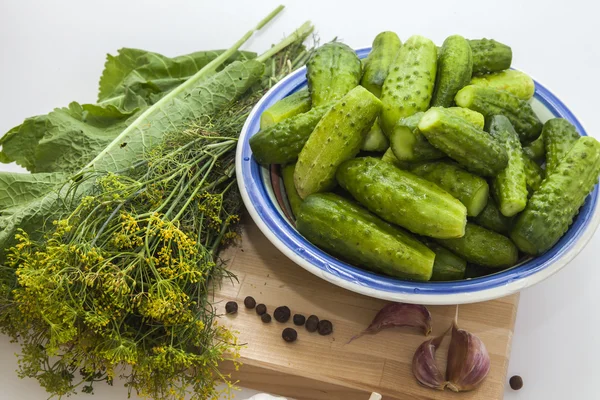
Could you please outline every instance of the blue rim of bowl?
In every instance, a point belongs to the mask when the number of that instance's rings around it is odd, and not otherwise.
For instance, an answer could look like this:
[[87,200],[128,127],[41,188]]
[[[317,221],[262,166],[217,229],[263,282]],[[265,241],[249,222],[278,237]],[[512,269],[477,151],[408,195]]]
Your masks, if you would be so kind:
[[[241,157],[241,180],[239,184],[244,186],[252,207],[265,226],[282,244],[299,257],[324,272],[347,282],[366,287],[372,290],[403,294],[450,295],[483,291],[501,287],[535,274],[551,265],[572,249],[588,226],[597,206],[598,200],[598,185],[590,194],[566,234],[546,253],[509,269],[482,277],[450,282],[417,282],[401,280],[377,274],[341,261],[321,250],[303,238],[279,212],[267,193],[260,166],[253,158],[248,139],[259,131],[260,115],[275,102],[300,89],[306,85],[305,68],[301,68],[288,76],[266,94],[252,111],[243,129],[238,152]],[[581,135],[587,136],[585,129],[571,112],[558,98],[542,85],[535,81],[535,97],[556,116],[564,118],[573,124]],[[355,51],[361,59],[369,53],[370,47]]]

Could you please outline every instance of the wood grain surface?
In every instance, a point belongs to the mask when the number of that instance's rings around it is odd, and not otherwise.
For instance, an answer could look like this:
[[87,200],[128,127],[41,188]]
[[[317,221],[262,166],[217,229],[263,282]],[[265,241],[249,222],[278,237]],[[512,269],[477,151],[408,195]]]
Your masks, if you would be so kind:
[[[239,305],[239,313],[222,318],[230,327],[238,332],[239,341],[246,344],[241,353],[243,364],[238,372],[225,365],[242,386],[297,399],[362,399],[367,400],[371,392],[381,393],[384,399],[470,399],[484,400],[502,399],[507,380],[506,373],[518,301],[518,295],[484,303],[461,305],[459,311],[459,326],[479,336],[485,344],[490,354],[492,364],[491,371],[486,380],[477,390],[458,394],[449,391],[439,392],[419,386],[411,373],[411,362],[415,350],[426,339],[420,331],[412,328],[395,328],[382,331],[376,335],[366,335],[348,344],[349,339],[368,325],[376,313],[387,302],[357,294],[333,285],[306,271],[288,259],[269,242],[251,220],[247,219],[243,224],[242,240],[239,246],[228,250],[224,256],[240,282],[224,282],[216,295],[218,311],[224,313],[225,301],[236,300]],[[269,324],[264,324],[253,310],[246,309],[243,304],[245,296],[253,296],[257,302],[266,304],[269,314],[279,305],[287,305],[293,313],[316,316],[333,321],[334,333],[327,336],[307,332],[304,327],[295,327],[291,320],[284,324],[274,320]],[[447,329],[455,314],[456,306],[430,306],[433,325],[433,335],[439,335]],[[293,343],[285,343],[280,334],[285,327],[294,327],[298,332],[298,340]],[[444,371],[449,335],[438,352],[438,365]]]

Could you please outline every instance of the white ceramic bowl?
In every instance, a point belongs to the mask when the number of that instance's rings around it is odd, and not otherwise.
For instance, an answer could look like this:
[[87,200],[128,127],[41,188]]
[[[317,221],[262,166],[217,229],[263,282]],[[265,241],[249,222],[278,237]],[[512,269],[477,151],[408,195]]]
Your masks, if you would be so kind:
[[[589,196],[568,231],[553,248],[541,256],[526,260],[515,267],[482,277],[452,282],[413,282],[385,276],[359,268],[337,259],[310,243],[299,234],[290,220],[288,207],[277,170],[261,167],[254,159],[248,142],[250,137],[258,132],[261,113],[277,101],[306,86],[305,67],[292,73],[277,84],[259,101],[250,114],[240,135],[237,151],[236,168],[238,183],[243,200],[251,216],[260,229],[277,248],[301,267],[334,284],[364,295],[394,301],[424,304],[458,304],[484,301],[509,295],[544,280],[568,264],[590,240],[600,221],[597,185]],[[583,136],[587,134],[577,119],[560,100],[536,81],[536,91],[531,103],[534,110],[543,122],[554,117],[561,117],[570,121]],[[371,48],[356,50],[359,57],[365,58]]]

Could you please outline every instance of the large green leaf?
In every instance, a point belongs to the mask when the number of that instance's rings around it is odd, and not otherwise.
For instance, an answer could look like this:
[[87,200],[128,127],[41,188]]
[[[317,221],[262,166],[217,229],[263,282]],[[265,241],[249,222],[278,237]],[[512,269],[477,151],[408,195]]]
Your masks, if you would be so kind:
[[[224,52],[224,50],[206,51],[197,52],[172,58],[166,57],[160,54],[132,48],[121,48],[116,56],[108,54],[104,70],[100,79],[98,102],[103,105],[112,104],[122,110],[128,110],[153,104],[165,94],[182,83]],[[256,53],[236,51],[223,65],[227,65],[233,61],[255,58]]]
[[[224,70],[205,79],[201,73],[194,76],[164,97],[157,103],[132,117],[120,134],[101,151],[83,172],[90,168],[100,172],[115,172],[123,170],[144,159],[152,148],[161,142],[167,133],[180,129],[192,120],[202,120],[224,109],[244,93],[261,78],[264,70],[264,64],[254,59],[242,62],[237,61],[227,66]],[[65,204],[77,203],[80,198],[93,190],[94,182],[90,179],[83,179],[69,192],[70,187],[62,184],[60,175],[55,174],[32,174],[29,179],[19,175],[18,180],[23,186],[19,189],[17,185],[10,189],[5,189],[5,193],[10,193],[15,190],[27,190],[26,185],[35,184],[35,180],[47,191],[40,189],[29,195],[24,194],[18,203],[13,203],[9,200],[10,195],[0,195],[0,262],[4,258],[6,250],[15,244],[15,232],[20,228],[34,236],[39,236],[45,226],[66,210]],[[10,184],[15,177],[4,181]],[[4,182],[0,180],[0,194]],[[98,112],[106,109],[99,106]]]
[[13,161],[32,172],[53,172],[58,171],[73,172],[78,170],[92,159],[116,137],[125,129],[130,118],[138,113],[139,109],[124,112],[112,105],[103,106],[88,104],[81,105],[73,101],[68,108],[59,108],[44,116],[38,116],[26,119],[23,124],[12,129],[0,139],[2,149],[0,161],[7,163]]

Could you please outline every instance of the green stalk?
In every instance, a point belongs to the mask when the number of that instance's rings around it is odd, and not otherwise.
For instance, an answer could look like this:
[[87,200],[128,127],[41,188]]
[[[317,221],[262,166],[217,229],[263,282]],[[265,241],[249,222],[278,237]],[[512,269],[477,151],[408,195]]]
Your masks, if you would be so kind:
[[297,40],[306,38],[314,29],[314,27],[310,21],[307,21],[300,27],[282,41],[276,45],[272,47],[264,53],[256,58],[257,61],[264,62],[283,49],[297,41]]
[[[91,161],[80,171],[80,173],[90,169],[97,161],[101,159],[121,143],[123,138],[136,129],[141,121],[145,121],[147,116],[151,115],[156,109],[160,110],[163,105],[169,102],[195,83],[205,78],[205,76],[210,75],[240,48],[252,35],[263,27],[279,13],[284,7],[280,5],[259,23],[259,24],[249,31],[229,49],[213,60],[186,81],[185,85],[180,85],[157,102],[154,106],[149,108],[142,114],[130,125],[125,129],[105,148]],[[286,46],[294,42],[290,41]]]

